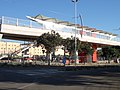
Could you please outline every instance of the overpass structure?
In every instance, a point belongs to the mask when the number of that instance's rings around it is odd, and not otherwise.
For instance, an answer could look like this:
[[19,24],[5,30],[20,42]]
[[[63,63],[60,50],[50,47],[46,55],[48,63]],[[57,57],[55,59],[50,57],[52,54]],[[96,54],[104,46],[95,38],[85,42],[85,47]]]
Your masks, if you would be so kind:
[[[80,39],[80,40],[84,42],[88,42],[92,43],[95,50],[94,54],[93,55],[93,61],[96,61],[96,50],[98,46],[103,45],[111,45],[120,46],[120,39],[116,36],[118,35],[114,34],[101,30],[98,30],[94,28],[92,28],[85,26],[80,26],[79,24],[75,25],[76,24],[65,21],[58,20],[54,18],[51,18],[40,15],[38,15],[34,17],[27,16],[27,18],[30,20],[25,20],[14,18],[6,17],[2,16],[0,19],[0,38],[11,39],[16,40],[33,41],[37,39],[40,35],[44,33],[51,32],[51,30],[53,30],[61,35],[61,37],[65,38],[73,36],[74,38],[75,34],[75,29],[76,31],[76,37]],[[74,27],[77,26],[77,28]]]

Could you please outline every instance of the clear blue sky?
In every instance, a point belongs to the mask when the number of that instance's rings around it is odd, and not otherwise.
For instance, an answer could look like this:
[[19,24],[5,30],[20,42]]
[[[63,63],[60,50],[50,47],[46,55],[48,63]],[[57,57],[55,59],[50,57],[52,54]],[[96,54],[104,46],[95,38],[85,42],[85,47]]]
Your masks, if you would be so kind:
[[[26,19],[26,17],[27,15],[34,16],[38,14],[41,14],[50,17],[56,18],[62,20],[73,22],[74,22],[74,4],[70,1],[72,0],[0,0],[0,16],[5,16],[19,18]],[[84,25],[87,26],[110,32],[115,33],[120,33],[120,31],[112,29],[116,29],[120,27],[120,0],[79,0],[78,4],[77,5],[78,15],[79,13],[82,15],[83,19]],[[78,23],[80,22],[78,19]]]

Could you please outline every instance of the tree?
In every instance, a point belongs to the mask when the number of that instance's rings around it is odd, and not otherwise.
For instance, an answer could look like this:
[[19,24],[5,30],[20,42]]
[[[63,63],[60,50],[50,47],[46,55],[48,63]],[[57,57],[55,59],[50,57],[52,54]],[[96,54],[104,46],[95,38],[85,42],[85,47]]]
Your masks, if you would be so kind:
[[45,33],[38,37],[37,42],[37,46],[42,45],[45,47],[46,51],[46,55],[48,63],[49,66],[50,64],[50,53],[54,51],[56,46],[57,46],[61,45],[62,37],[58,34],[60,33],[56,33],[56,32],[52,30],[51,33],[47,32],[49,33]]
[[[79,49],[79,53],[82,57],[80,57],[82,63],[83,61],[85,65],[86,60],[87,61],[91,61],[92,57],[90,56],[93,54],[94,50],[91,43],[87,42],[82,42],[80,46],[78,46],[82,48]],[[84,56],[85,57],[83,57],[83,56]]]
[[[85,54],[85,56],[90,55],[92,55],[94,50],[92,47],[92,44],[87,42],[82,42],[77,38],[76,37],[77,41],[76,50],[79,52],[84,52]],[[69,38],[63,39],[63,45],[65,48],[66,49],[67,49],[70,54],[70,56],[74,56],[75,50],[75,39],[76,38],[73,37]]]
[[98,50],[97,51],[97,56],[99,59],[99,60],[103,59],[103,54],[102,49]]
[[107,60],[108,58],[108,63],[110,63],[110,61],[112,58],[116,58],[120,57],[120,52],[119,54],[120,50],[120,46],[106,46],[102,48],[103,55]]
[[92,55],[94,51],[93,47],[92,49],[92,44],[88,42],[82,42],[80,46],[78,46],[82,48],[79,49],[79,52],[83,52],[84,51],[85,56],[90,55]]
[[[71,57],[74,56],[75,50],[75,39],[76,38],[73,37],[69,38],[63,39],[62,43],[65,49],[68,50],[69,54]],[[80,41],[77,37],[76,40],[77,38],[76,42],[77,40],[76,50],[77,50],[81,47],[79,47],[81,42]]]

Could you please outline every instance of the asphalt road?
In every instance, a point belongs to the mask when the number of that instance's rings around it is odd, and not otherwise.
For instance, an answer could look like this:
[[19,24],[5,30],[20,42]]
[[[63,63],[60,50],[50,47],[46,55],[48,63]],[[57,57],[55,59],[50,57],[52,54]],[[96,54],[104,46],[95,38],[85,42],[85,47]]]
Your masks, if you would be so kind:
[[0,68],[0,90],[120,90],[120,68],[116,68],[102,69],[86,70],[72,71],[60,71],[56,69],[50,69],[44,68],[46,69],[36,68],[16,68],[18,69],[12,68]]

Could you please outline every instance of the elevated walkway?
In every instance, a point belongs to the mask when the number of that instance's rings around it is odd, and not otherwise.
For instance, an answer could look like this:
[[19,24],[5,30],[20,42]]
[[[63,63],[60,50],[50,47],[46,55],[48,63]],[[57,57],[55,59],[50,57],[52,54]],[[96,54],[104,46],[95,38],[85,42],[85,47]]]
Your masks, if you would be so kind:
[[[0,33],[4,35],[3,36],[2,38],[6,39],[19,40],[32,41],[36,40],[37,37],[41,35],[41,34],[45,32],[40,26],[40,25],[32,21],[28,20],[24,20],[13,18],[6,17],[2,17],[0,27]],[[45,31],[48,32],[48,31],[49,30]]]
[[[28,19],[32,19],[31,20],[25,20],[14,18],[5,17],[1,17],[0,20],[0,33],[2,37],[2,38],[9,39],[18,40],[33,41],[37,39],[40,35],[44,33],[51,32],[51,30],[55,30],[57,32],[64,38],[71,37],[71,36],[75,36],[75,32],[74,27],[68,26],[63,25],[54,23],[52,22],[44,21],[29,17],[31,18]],[[87,29],[89,28],[84,27],[83,30],[82,34],[83,32],[82,38],[80,32],[82,29],[79,28],[77,31],[77,35],[76,35],[81,41],[94,43],[108,45],[116,45],[120,46],[120,39],[115,35],[104,33],[96,32],[88,30]],[[33,20],[34,21],[30,21],[32,20]],[[3,37],[2,35],[3,33]]]

